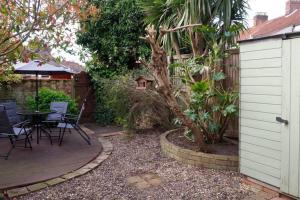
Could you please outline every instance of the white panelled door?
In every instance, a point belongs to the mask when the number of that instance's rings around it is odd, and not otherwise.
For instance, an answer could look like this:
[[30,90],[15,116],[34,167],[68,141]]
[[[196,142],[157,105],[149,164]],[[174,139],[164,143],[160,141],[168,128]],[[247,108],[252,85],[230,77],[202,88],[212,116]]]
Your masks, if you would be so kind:
[[[281,121],[282,125],[281,138],[281,148],[282,152],[281,159],[281,186],[280,188],[282,192],[292,195],[296,197],[300,197],[300,164],[299,166],[300,158],[300,88],[300,38],[293,39],[283,40],[282,57],[283,61],[282,64],[283,84],[282,91],[283,95],[282,116],[278,116],[277,121]],[[288,124],[284,122],[287,120]]]

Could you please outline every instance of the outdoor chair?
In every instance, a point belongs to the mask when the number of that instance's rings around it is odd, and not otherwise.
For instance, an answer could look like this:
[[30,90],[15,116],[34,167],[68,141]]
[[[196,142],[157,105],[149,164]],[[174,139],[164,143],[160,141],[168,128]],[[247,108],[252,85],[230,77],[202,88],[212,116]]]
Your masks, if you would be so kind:
[[[7,160],[12,150],[16,147],[21,147],[28,148],[32,149],[32,144],[31,146],[30,138],[32,131],[33,130],[29,127],[30,123],[27,121],[21,122],[17,124],[11,125],[9,119],[7,111],[5,106],[1,105],[0,106],[0,136],[3,138],[8,138],[11,144],[11,147],[8,152],[4,155],[0,155],[0,157],[4,157]],[[24,146],[17,146],[17,141],[25,141]]]
[[47,116],[46,121],[49,122],[61,122],[64,116],[67,112],[68,104],[68,102],[51,102],[50,106],[50,110],[53,111],[55,111],[55,113],[52,113]]
[[57,123],[62,122],[63,118],[67,112],[68,104],[68,102],[51,102],[50,106],[50,110],[55,112],[48,115],[43,123],[48,127],[51,133],[51,126],[55,125],[53,124],[57,125]]
[[20,123],[22,121],[20,115],[17,114],[17,105],[15,100],[7,100],[3,102],[1,100],[0,105],[4,106],[7,114],[8,116],[9,122],[12,126],[13,125]]
[[[46,118],[42,123],[49,131],[51,134],[52,132],[52,127],[56,127],[58,123],[63,121],[63,118],[67,112],[68,104],[68,102],[58,102],[54,101],[56,102],[51,102],[50,106],[50,110],[53,111],[54,111],[54,113],[48,114]],[[53,136],[52,134],[52,137],[60,137],[58,136]]]
[[64,135],[67,129],[69,130],[73,129],[74,130],[90,145],[91,145],[90,138],[87,134],[79,125],[80,119],[82,115],[85,108],[85,104],[86,100],[85,100],[82,105],[79,115],[75,116],[76,115],[66,115],[64,118],[64,122],[58,123],[58,126],[56,127],[60,128],[59,141],[59,145],[61,145],[64,137]]

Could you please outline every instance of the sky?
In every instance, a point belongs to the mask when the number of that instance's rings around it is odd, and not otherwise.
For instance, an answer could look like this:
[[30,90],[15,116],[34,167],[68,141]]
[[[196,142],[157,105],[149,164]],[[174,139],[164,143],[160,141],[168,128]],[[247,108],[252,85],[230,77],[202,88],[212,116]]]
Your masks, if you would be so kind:
[[251,27],[253,23],[253,18],[257,12],[266,12],[269,17],[269,19],[272,19],[277,17],[282,16],[285,14],[285,4],[287,0],[249,0],[250,9],[248,13],[248,23]]
[[[287,0],[248,0],[250,7],[249,11],[248,12],[248,18],[247,16],[248,25],[250,28],[253,24],[253,18],[257,12],[266,12],[269,17],[269,19],[272,19],[277,17],[282,16],[285,14],[285,4]],[[78,63],[83,64],[82,60],[81,62],[78,55],[71,55],[67,53],[61,52],[57,52],[57,54],[59,54],[64,57],[68,60],[70,61],[74,61]],[[74,49],[75,49],[80,52],[80,48],[78,45],[74,45]]]

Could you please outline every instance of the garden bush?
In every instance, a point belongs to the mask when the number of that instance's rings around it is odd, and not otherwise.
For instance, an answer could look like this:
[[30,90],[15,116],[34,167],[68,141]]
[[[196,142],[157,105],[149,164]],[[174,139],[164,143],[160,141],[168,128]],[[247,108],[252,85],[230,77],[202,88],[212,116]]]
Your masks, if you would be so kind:
[[[173,64],[171,67],[177,67],[181,75],[182,83],[186,84],[190,94],[188,98],[189,100],[184,113],[199,127],[200,127],[205,137],[205,141],[208,143],[214,143],[223,142],[223,137],[231,119],[238,115],[238,108],[237,104],[238,98],[238,92],[233,88],[223,88],[223,81],[227,78],[223,71],[222,62],[226,55],[216,42],[211,44],[211,48],[208,54],[197,58],[193,58],[180,63]],[[194,77],[201,72],[201,80],[195,81]],[[195,140],[189,129],[185,136],[191,135],[190,139]]]
[[106,125],[112,123],[122,125],[128,132],[136,132],[137,130],[144,129],[153,128],[157,126],[165,128],[170,128],[172,115],[171,117],[170,111],[158,93],[153,89],[140,90],[136,88],[136,83],[134,78],[142,74],[147,74],[148,72],[141,70],[133,70],[130,74],[115,76],[109,79],[101,79],[97,81],[98,88],[96,88],[96,94],[101,92],[101,96],[97,95],[97,100],[102,100],[97,102],[97,111],[96,118],[100,124]]
[[[75,114],[79,113],[78,112],[77,104],[76,104],[75,100],[62,91],[59,91],[47,88],[41,88],[39,91],[39,110],[44,111],[48,111],[50,107],[50,103],[54,101],[65,101],[69,103],[68,106],[68,113]],[[26,98],[26,107],[31,110],[36,110],[35,95],[33,95]]]
[[107,95],[109,87],[111,83],[111,79],[107,78],[102,78],[98,76],[94,76],[93,79],[93,83],[96,96],[96,98],[95,119],[97,123],[104,126],[106,125],[110,125],[115,124],[115,115],[113,110],[108,106],[107,102],[108,100]]

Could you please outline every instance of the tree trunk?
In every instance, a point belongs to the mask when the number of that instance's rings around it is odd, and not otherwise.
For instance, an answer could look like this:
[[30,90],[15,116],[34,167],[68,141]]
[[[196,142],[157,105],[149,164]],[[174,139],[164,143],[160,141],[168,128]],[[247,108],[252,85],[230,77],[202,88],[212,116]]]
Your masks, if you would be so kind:
[[226,117],[223,124],[222,125],[222,129],[220,130],[219,137],[219,142],[223,142],[223,138],[226,131],[229,125],[230,119],[227,117]]
[[146,30],[147,33],[146,40],[150,44],[152,52],[152,62],[148,64],[143,62],[147,67],[151,69],[156,80],[158,85],[158,89],[166,101],[170,109],[174,114],[176,116],[181,120],[182,124],[188,127],[192,132],[195,138],[196,142],[199,146],[201,150],[206,151],[206,149],[203,132],[195,123],[182,112],[175,97],[173,93],[168,71],[168,65],[166,52],[164,50],[160,45],[160,39],[163,35],[162,34],[157,38],[157,34],[156,30],[152,27],[148,27]]
[[177,40],[173,37],[172,38],[172,45],[176,53],[176,55],[178,58],[181,63],[183,61],[182,58],[180,51],[180,48]]
[[203,37],[199,34],[194,32],[192,27],[191,26],[188,30],[189,36],[191,40],[191,44],[194,57],[198,57],[202,55],[204,52],[204,42]]

